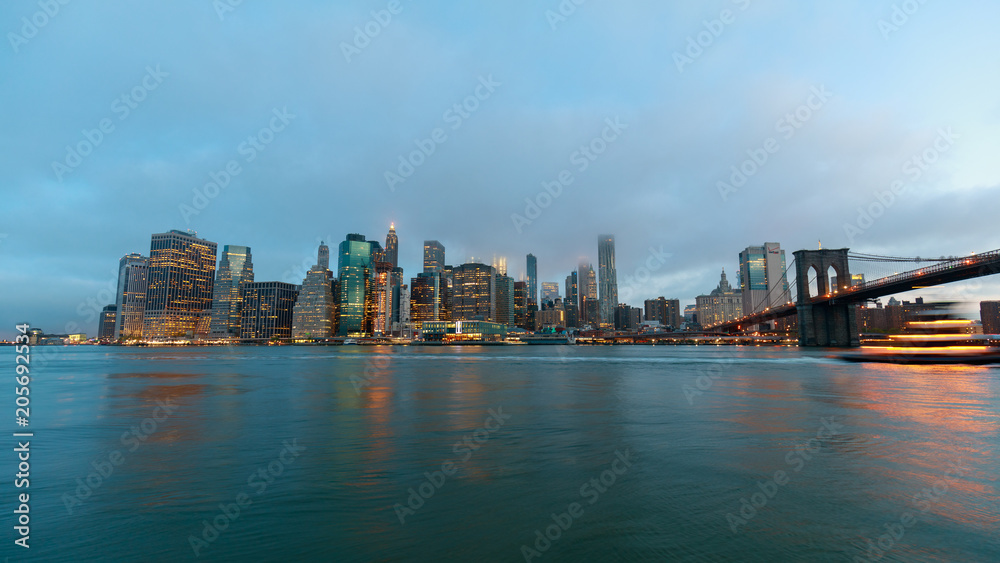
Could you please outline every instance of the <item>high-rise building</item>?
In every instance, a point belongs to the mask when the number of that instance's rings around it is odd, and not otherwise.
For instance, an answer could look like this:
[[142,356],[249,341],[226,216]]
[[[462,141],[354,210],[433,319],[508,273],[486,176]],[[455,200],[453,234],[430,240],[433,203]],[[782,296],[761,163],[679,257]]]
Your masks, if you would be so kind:
[[540,331],[565,329],[566,325],[566,315],[563,303],[559,297],[552,301],[543,301],[542,308],[537,315],[535,329]]
[[542,303],[549,302],[554,302],[555,300],[560,298],[559,291],[559,284],[556,282],[542,282],[542,296],[541,301]]
[[495,301],[495,322],[511,326],[515,324],[515,307],[514,300],[515,294],[514,283],[514,279],[498,272],[495,275],[494,285],[496,294]]
[[532,254],[528,254],[526,259],[527,275],[527,285],[529,310],[534,303],[536,310],[538,303],[538,290],[537,267],[537,258]]
[[100,316],[99,323],[98,339],[103,342],[111,342],[114,338],[115,326],[117,314],[117,305],[108,305],[103,308]]
[[641,325],[642,310],[623,303],[616,306],[614,313],[614,326],[616,330],[631,332],[638,331]]
[[658,321],[661,327],[670,327],[676,330],[680,328],[681,318],[680,304],[678,299],[667,299],[661,296],[656,299],[644,301],[644,306],[645,320],[650,321]]
[[423,322],[435,321],[439,320],[440,293],[438,285],[440,280],[440,274],[436,272],[423,272],[411,279],[410,302],[410,318],[417,328],[422,328]]
[[565,284],[565,296],[564,305],[571,304],[578,305],[579,301],[578,272],[575,271],[566,277]]
[[1000,301],[982,301],[980,305],[980,313],[983,331],[984,334],[992,335],[996,335],[1000,334]]
[[211,318],[217,251],[217,244],[200,238],[192,231],[171,230],[167,233],[152,234],[148,273],[149,281],[143,323],[143,338],[150,340],[159,340],[207,335]]
[[526,281],[519,281],[514,283],[514,325],[525,329],[530,330],[528,326],[527,309],[527,295],[528,293]]
[[386,261],[392,264],[393,268],[398,267],[398,238],[394,227],[394,223],[391,223],[389,231],[386,238],[385,253],[385,261]]
[[394,268],[390,261],[380,261],[375,263],[375,274],[373,280],[373,295],[375,310],[371,332],[378,336],[387,335],[391,332],[393,304],[393,284],[394,278],[393,274]]
[[242,284],[254,282],[251,249],[245,246],[225,245],[216,274],[216,278],[214,286],[210,330],[210,336],[221,338],[239,338],[241,317],[240,288]]
[[364,333],[373,326],[376,307],[373,292],[374,288],[372,281],[375,276],[375,263],[385,254],[378,241],[367,241],[364,235],[356,234],[349,234],[339,247],[338,268],[338,277],[340,285],[338,334],[342,336]]
[[435,240],[425,240],[423,254],[423,269],[424,273],[439,272],[445,267],[445,247],[439,242]]
[[723,268],[719,285],[709,295],[701,295],[696,298],[698,321],[703,327],[707,327],[739,318],[743,316],[742,293],[735,291],[729,283]]
[[294,306],[298,296],[299,286],[282,282],[251,282],[243,284],[241,288],[242,300],[241,338],[251,340],[268,340],[274,338],[290,338],[293,326]]
[[336,334],[335,313],[336,307],[332,279],[332,272],[328,269],[329,259],[329,248],[322,242],[319,248],[317,264],[308,271],[303,281],[293,309],[292,337],[296,339],[323,339],[332,337]]
[[113,340],[134,340],[143,338],[143,325],[149,278],[149,258],[134,253],[125,256],[120,261],[118,284],[116,296],[116,314]]
[[507,276],[507,260],[505,256],[498,257],[494,254],[492,265],[495,270],[497,274]]
[[791,300],[786,273],[785,255],[779,243],[766,243],[762,246],[749,246],[739,254],[740,264],[740,287],[742,294],[742,315],[748,315],[772,307],[783,305]]
[[494,271],[493,267],[480,263],[468,263],[453,268],[454,311],[452,313],[452,320],[475,320],[494,321],[496,317],[496,297]]
[[615,260],[615,240],[613,235],[601,235],[598,239],[598,260],[599,264],[598,273],[600,312],[602,326],[613,326],[614,311],[618,304],[617,278]]

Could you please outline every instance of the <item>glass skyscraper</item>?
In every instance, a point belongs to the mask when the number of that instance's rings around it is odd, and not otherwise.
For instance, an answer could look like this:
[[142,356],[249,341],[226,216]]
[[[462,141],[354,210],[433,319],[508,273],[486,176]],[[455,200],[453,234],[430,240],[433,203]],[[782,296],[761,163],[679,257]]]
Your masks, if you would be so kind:
[[217,250],[217,244],[200,238],[192,231],[172,230],[166,233],[152,235],[149,263],[149,280],[144,317],[143,334],[144,339],[160,340],[181,337],[189,337],[208,334],[212,306]]
[[268,340],[274,338],[290,338],[293,324],[294,307],[300,286],[283,282],[251,282],[241,285],[242,316],[240,337],[247,340]]
[[527,276],[527,285],[529,309],[534,305],[537,310],[538,298],[537,260],[533,254],[528,254],[526,258]]
[[228,338],[238,338],[240,334],[241,310],[240,291],[242,284],[254,282],[251,251],[250,247],[230,245],[226,245],[221,256],[215,282],[210,331],[211,337]]
[[344,336],[363,333],[372,326],[376,309],[372,292],[374,290],[375,260],[385,254],[377,241],[367,241],[364,235],[356,234],[349,234],[339,247],[338,274],[340,285],[340,318],[338,334]]
[[389,232],[386,237],[385,252],[385,261],[391,263],[393,268],[398,267],[398,239],[394,227],[394,223],[391,223]]
[[434,272],[439,272],[445,267],[445,247],[439,242],[435,240],[425,240],[423,250],[423,272],[427,273]]
[[614,325],[614,314],[618,304],[617,279],[615,260],[615,240],[613,235],[601,235],[598,239],[598,260],[599,264],[598,273],[600,313],[600,324],[605,327]]
[[149,258],[134,253],[125,256],[120,261],[118,284],[116,296],[116,315],[113,339],[134,340],[143,338],[143,325],[149,277]]
[[496,317],[495,290],[494,267],[481,263],[467,263],[453,269],[454,310],[452,314],[452,320],[475,320],[494,321]]
[[749,246],[739,254],[740,268],[739,282],[742,293],[742,313],[746,315],[784,304],[791,300],[786,273],[785,255],[779,243],[766,243],[762,246]]

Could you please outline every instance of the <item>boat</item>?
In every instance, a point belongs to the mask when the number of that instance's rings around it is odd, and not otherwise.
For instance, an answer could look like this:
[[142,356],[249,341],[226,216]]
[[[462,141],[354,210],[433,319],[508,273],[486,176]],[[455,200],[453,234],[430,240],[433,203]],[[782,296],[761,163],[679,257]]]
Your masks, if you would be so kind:
[[973,333],[973,322],[965,319],[952,318],[950,314],[937,311],[930,311],[914,321],[908,322],[901,334],[891,335],[871,346],[864,346],[858,351],[834,356],[845,361],[908,364],[954,364],[979,365],[1000,363],[1000,347],[995,346],[986,335]]
[[343,341],[343,345],[358,345],[358,340],[354,338],[348,338]]

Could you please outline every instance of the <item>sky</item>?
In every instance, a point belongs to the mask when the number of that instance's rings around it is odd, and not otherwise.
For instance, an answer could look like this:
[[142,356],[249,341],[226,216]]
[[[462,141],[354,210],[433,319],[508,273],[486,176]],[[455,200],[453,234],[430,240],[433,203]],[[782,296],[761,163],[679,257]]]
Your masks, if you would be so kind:
[[[521,280],[528,252],[537,255],[540,281],[563,281],[581,260],[596,264],[598,235],[614,234],[621,300],[634,305],[661,295],[688,303],[717,286],[723,267],[735,285],[741,249],[776,241],[788,252],[821,246],[894,256],[951,256],[1000,248],[995,225],[1000,177],[1000,74],[1000,3],[919,0],[812,2],[740,0],[689,2],[575,0],[294,2],[218,0],[153,2],[9,1],[0,4],[0,191],[0,337],[13,338],[15,323],[26,321],[48,332],[97,332],[96,311],[112,302],[119,258],[134,251],[148,256],[151,233],[190,229],[214,243],[251,246],[257,281],[300,281],[322,239],[334,247],[351,232],[384,242],[390,222],[396,225],[405,277],[420,272],[423,239],[440,240],[449,264],[507,256],[508,274]],[[987,279],[920,290],[928,299],[1000,299],[1000,282]]]

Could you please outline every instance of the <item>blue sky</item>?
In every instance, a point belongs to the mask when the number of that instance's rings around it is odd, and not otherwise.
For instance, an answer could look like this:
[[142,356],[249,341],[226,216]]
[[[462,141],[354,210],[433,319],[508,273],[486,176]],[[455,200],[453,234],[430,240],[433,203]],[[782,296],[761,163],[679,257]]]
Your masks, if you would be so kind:
[[[939,256],[1000,248],[993,218],[997,210],[1000,40],[995,32],[1000,6],[993,2],[884,1],[817,3],[728,0],[688,3],[586,1],[559,20],[560,2],[244,2],[225,12],[209,1],[131,3],[71,1],[49,17],[38,0],[0,4],[0,48],[0,188],[4,193],[0,229],[0,335],[8,337],[22,319],[54,333],[71,323],[94,335],[89,303],[105,297],[121,255],[148,251],[150,233],[191,228],[212,242],[252,246],[257,279],[292,281],[314,257],[318,239],[336,244],[350,231],[381,239],[394,220],[406,276],[416,275],[423,239],[440,239],[452,264],[507,255],[510,274],[520,277],[527,252],[538,256],[540,279],[561,282],[582,258],[596,263],[596,238],[605,231],[616,234],[619,277],[635,274],[655,247],[672,256],[631,292],[630,303],[661,295],[688,301],[714,287],[723,266],[734,281],[740,249],[773,240],[789,251],[823,245],[880,254]],[[779,146],[739,189],[722,198],[718,187],[770,138]],[[922,291],[928,298],[998,298],[1000,285],[991,280]],[[438,130],[443,141],[393,190],[385,178]],[[565,169],[573,179],[529,224],[514,219]],[[195,193],[233,160],[240,172],[194,215]],[[902,192],[860,233],[849,230],[896,180],[905,183]],[[67,165],[67,149],[95,138],[103,123],[110,132],[74,168]],[[812,101],[814,106],[788,139],[779,121]],[[455,104],[467,103],[483,82],[491,83],[457,127]],[[605,150],[581,170],[574,153],[593,143]],[[613,141],[599,142],[608,119],[623,124]],[[915,178],[912,159],[926,153],[935,158]],[[246,138],[263,134],[270,142],[251,152]],[[355,39],[366,26],[377,35]],[[831,93],[820,104],[813,89]]]

